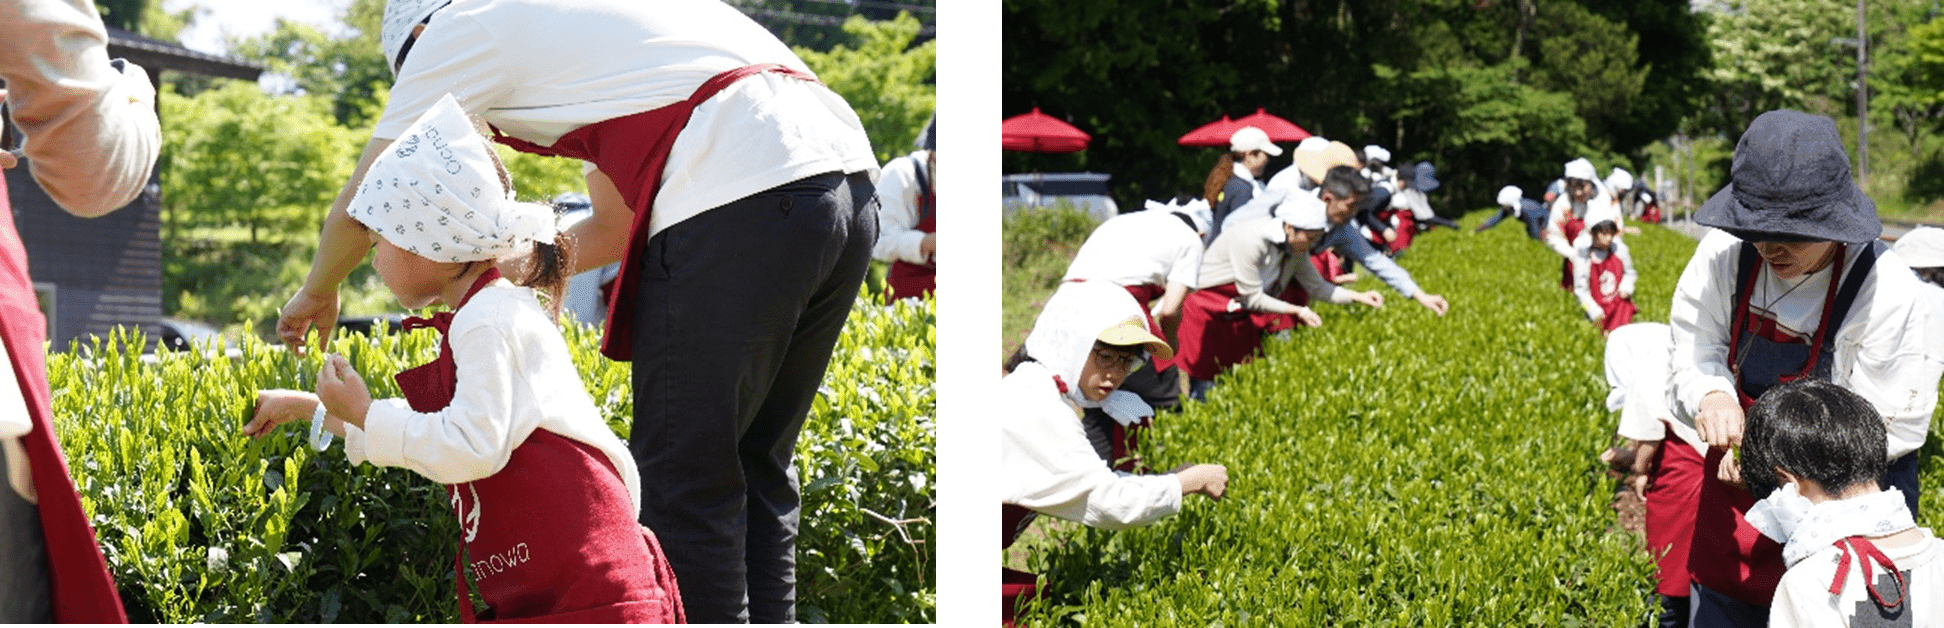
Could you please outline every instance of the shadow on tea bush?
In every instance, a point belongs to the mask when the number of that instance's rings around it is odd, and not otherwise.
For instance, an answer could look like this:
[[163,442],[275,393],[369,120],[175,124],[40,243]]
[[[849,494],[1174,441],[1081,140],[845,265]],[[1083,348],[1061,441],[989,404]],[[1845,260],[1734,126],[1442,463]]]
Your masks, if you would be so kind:
[[[347,466],[340,441],[321,454],[305,446],[299,425],[256,440],[240,435],[260,388],[310,389],[320,360],[317,352],[303,358],[246,337],[235,360],[197,352],[164,352],[152,363],[142,362],[139,332],[120,332],[49,357],[56,425],[83,501],[132,622],[456,622],[452,560],[456,531],[443,487],[406,470]],[[870,623],[936,621],[932,571],[935,455],[932,303],[873,306],[859,299],[799,442],[797,462],[803,485],[803,533],[798,545],[800,614],[805,620]],[[338,336],[331,346],[358,367],[377,399],[398,394],[390,376],[437,354],[433,333]],[[571,326],[564,330],[591,396],[623,439],[632,408],[628,366],[598,356],[598,330]]]

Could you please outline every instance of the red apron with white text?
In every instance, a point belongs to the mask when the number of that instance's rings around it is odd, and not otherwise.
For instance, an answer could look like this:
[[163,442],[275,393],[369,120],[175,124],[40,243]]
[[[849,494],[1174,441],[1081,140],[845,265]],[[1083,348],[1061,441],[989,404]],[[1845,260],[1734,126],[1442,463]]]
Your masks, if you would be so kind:
[[[29,463],[45,545],[53,621],[63,623],[127,623],[127,618],[68,469],[54,430],[44,355],[45,325],[28,271],[28,258],[15,226],[4,177],[0,177],[0,232],[0,341],[5,343],[12,370],[32,423],[31,431],[19,437]],[[1,480],[0,490],[13,490]]]
[[[893,262],[887,272],[886,281],[891,290],[890,299],[895,300],[910,297],[920,297],[935,291],[936,263],[929,260],[922,265],[898,260]],[[915,226],[915,230],[928,234],[935,233],[935,192],[923,163],[915,169],[921,189],[919,197],[920,218]]]
[[[463,622],[628,623],[682,623],[685,619],[674,576],[652,532],[636,522],[628,489],[611,462],[598,448],[538,428],[517,446],[503,469],[484,479],[446,486],[460,524],[460,541],[455,566]],[[434,327],[441,333],[439,358],[394,376],[413,411],[431,413],[449,407],[456,388],[457,368],[446,334],[453,314],[445,311],[430,319],[408,318],[402,328]],[[488,610],[475,616],[467,579],[473,580]],[[499,276],[490,270],[473,285],[465,300]]]
[[[1566,240],[1570,245],[1585,227],[1584,219],[1576,216],[1570,218],[1562,223],[1562,231]],[[1572,268],[1570,259],[1563,259],[1562,264],[1562,276],[1560,286],[1563,290],[1572,291]]]
[[1624,278],[1625,266],[1621,258],[1609,252],[1605,260],[1598,262],[1589,262],[1589,290],[1593,299],[1603,309],[1603,328],[1605,332],[1610,332],[1619,327],[1631,323],[1638,310],[1631,300],[1620,296],[1618,292],[1619,283]]
[[1261,345],[1263,335],[1291,328],[1294,322],[1291,316],[1249,311],[1241,308],[1236,300],[1239,294],[1234,283],[1197,290],[1187,298],[1183,306],[1183,316],[1178,331],[1179,345],[1175,362],[1195,379],[1210,380],[1231,366],[1250,361]]
[[562,136],[551,146],[543,146],[494,131],[494,140],[525,153],[580,159],[591,162],[614,182],[626,205],[635,213],[625,254],[609,296],[609,312],[604,331],[601,352],[612,360],[631,361],[633,326],[641,262],[640,258],[648,239],[648,223],[668,157],[677,136],[685,128],[695,107],[739,80],[767,71],[813,82],[815,77],[780,64],[757,64],[723,72],[704,82],[688,99],[647,111],[586,125]]
[[[1833,382],[1833,340],[1855,297],[1857,284],[1869,273],[1875,257],[1867,251],[1857,262],[1857,278],[1845,278],[1844,265],[1848,250],[1838,249],[1820,320],[1811,338],[1780,327],[1771,315],[1751,307],[1752,288],[1764,263],[1756,259],[1752,245],[1742,244],[1743,268],[1732,316],[1728,362],[1737,386],[1736,394],[1744,412],[1764,393],[1777,384],[1807,378]],[[1710,447],[1703,468],[1705,475],[1700,491],[1689,567],[1695,582],[1746,603],[1768,606],[1786,566],[1781,556],[1782,546],[1765,536],[1743,518],[1756,501],[1746,489],[1731,487],[1714,476],[1727,450]]]

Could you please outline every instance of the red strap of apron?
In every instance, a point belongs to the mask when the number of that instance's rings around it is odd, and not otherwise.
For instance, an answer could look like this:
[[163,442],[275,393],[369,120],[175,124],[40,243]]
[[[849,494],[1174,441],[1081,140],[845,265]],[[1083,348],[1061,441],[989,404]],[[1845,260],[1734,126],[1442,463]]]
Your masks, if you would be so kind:
[[429,317],[407,317],[401,321],[401,331],[411,331],[423,328],[434,328],[443,334],[448,331],[455,310],[461,307],[485,287],[502,276],[497,268],[488,268],[470,287],[459,303],[449,310],[436,313]]
[[[1905,583],[1900,572],[1891,560],[1866,538],[1859,535],[1840,540],[1834,544],[1841,552],[1839,562],[1829,592],[1833,595],[1840,595],[1846,580],[1848,567],[1852,557],[1852,547],[1857,558],[1863,576],[1864,586],[1870,597],[1876,601],[1878,605],[1886,609],[1895,608],[1901,605],[1905,598]],[[1886,602],[1877,591],[1871,573],[1871,562],[1881,565],[1892,578],[1897,587],[1897,597],[1895,602]]]
[[[1735,393],[1744,411],[1752,407],[1756,400],[1748,396],[1739,384],[1741,377],[1740,361],[1737,357],[1742,343],[1742,332],[1745,328],[1745,322],[1754,316],[1749,308],[1752,297],[1754,281],[1758,279],[1764,264],[1759,262],[1750,266],[1745,285],[1749,288],[1743,290],[1736,308],[1730,334],[1729,365],[1737,383]],[[1822,352],[1832,313],[1835,309],[1837,292],[1843,280],[1843,268],[1847,254],[1846,249],[1838,249],[1817,330],[1810,343],[1810,354],[1802,370],[1793,376],[1784,376],[1781,381],[1794,381],[1813,372]]]

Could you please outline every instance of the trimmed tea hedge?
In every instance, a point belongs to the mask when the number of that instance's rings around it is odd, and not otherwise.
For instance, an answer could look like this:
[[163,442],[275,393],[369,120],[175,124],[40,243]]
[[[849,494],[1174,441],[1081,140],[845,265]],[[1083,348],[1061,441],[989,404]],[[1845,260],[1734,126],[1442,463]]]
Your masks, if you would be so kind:
[[[1558,284],[1560,259],[1513,225],[1476,235],[1443,229],[1427,234],[1400,259],[1422,285],[1450,299],[1450,314],[1442,318],[1382,287],[1388,307],[1320,306],[1326,325],[1267,342],[1266,356],[1223,375],[1208,401],[1159,418],[1144,457],[1161,469],[1189,461],[1224,463],[1231,474],[1228,499],[1188,499],[1181,514],[1144,529],[1114,533],[1075,527],[1056,527],[1028,556],[1029,568],[1050,578],[1051,599],[1027,615],[1032,624],[1440,626],[1460,625],[1631,626],[1651,615],[1652,563],[1637,538],[1614,530],[1613,490],[1594,456],[1610,442],[1616,418],[1604,408],[1603,339]],[[1694,247],[1694,240],[1657,226],[1643,225],[1644,233],[1626,238],[1641,272],[1636,298],[1643,320],[1665,321],[1675,281]],[[1925,472],[1930,525],[1937,525],[1944,475],[1934,459]],[[1365,271],[1360,290],[1379,286]]]
[[[140,334],[118,335],[49,358],[57,427],[83,500],[133,622],[453,622],[457,620],[452,564],[456,529],[442,487],[407,470],[347,466],[339,442],[322,455],[307,448],[296,426],[257,441],[240,435],[259,388],[311,389],[319,357],[299,358],[249,338],[235,360],[182,352],[145,364]],[[853,311],[798,445],[797,465],[803,488],[803,530],[798,544],[799,616],[811,622],[930,622],[936,617],[933,566],[935,487],[934,312],[932,302],[878,306],[865,297]],[[433,333],[338,337],[332,346],[358,366],[376,397],[396,395],[391,374],[437,355]],[[566,334],[591,396],[624,440],[631,410],[628,366],[598,356],[598,330],[569,325]]]

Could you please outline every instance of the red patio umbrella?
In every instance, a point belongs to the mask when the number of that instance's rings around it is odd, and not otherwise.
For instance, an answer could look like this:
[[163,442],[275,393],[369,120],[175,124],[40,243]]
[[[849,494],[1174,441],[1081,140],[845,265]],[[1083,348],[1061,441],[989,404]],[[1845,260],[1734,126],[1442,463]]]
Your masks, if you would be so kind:
[[1007,150],[1053,154],[1078,152],[1086,148],[1091,139],[1090,135],[1067,123],[1043,113],[1036,106],[1030,113],[1006,119],[1002,124],[1002,147]]
[[1225,114],[1220,120],[1206,124],[1193,130],[1179,138],[1177,144],[1183,146],[1210,147],[1227,147],[1230,143],[1230,138],[1240,126]]
[[1298,142],[1313,135],[1299,126],[1286,120],[1273,115],[1267,114],[1263,108],[1258,108],[1256,112],[1234,121],[1235,128],[1253,126],[1263,130],[1272,142]]

